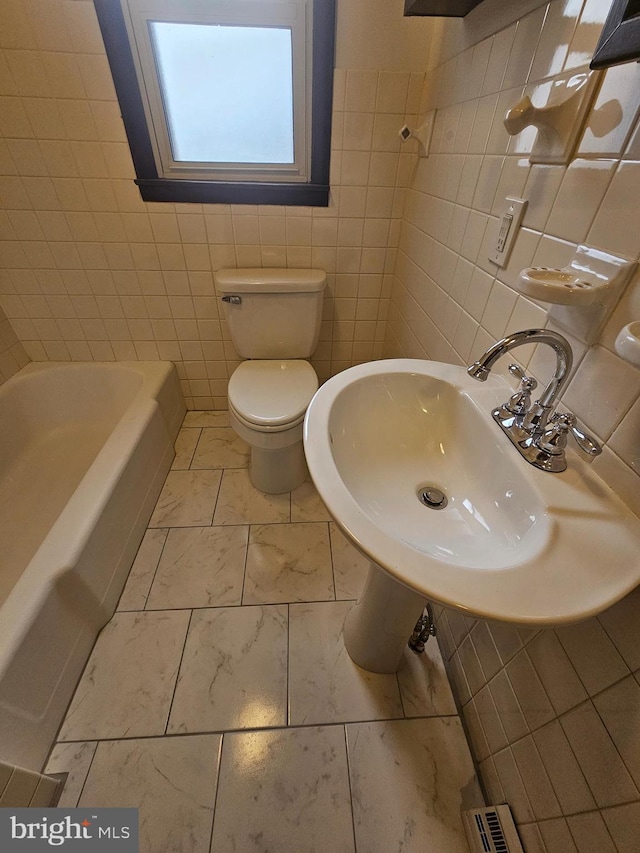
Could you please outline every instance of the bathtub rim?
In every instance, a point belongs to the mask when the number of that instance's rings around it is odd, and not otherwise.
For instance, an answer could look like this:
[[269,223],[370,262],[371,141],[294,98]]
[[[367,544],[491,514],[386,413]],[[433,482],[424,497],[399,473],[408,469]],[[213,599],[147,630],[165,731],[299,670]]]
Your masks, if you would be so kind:
[[[176,407],[176,412],[164,411],[158,400],[168,382],[178,381],[173,362],[152,362],[39,362],[29,364],[0,387],[0,399],[6,386],[14,387],[34,374],[52,371],[94,367],[133,370],[143,378],[140,387],[78,484],[72,495],[0,607],[0,683],[10,668],[42,605],[53,592],[59,579],[73,570],[130,458],[130,453],[122,454],[122,445],[132,453],[158,410],[165,425],[168,441],[172,445],[179,428],[184,401]],[[99,495],[91,494],[95,486],[94,480],[102,476],[104,480]],[[74,528],[74,535],[70,537],[69,528]],[[79,516],[81,521],[72,525]]]

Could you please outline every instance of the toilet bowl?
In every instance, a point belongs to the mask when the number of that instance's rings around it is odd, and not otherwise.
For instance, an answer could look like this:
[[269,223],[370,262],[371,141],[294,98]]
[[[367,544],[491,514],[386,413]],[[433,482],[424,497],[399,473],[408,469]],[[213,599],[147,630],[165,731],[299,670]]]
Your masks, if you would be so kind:
[[230,420],[233,430],[251,446],[251,459],[250,476],[255,487],[267,493],[284,493],[297,488],[306,479],[307,469],[302,441],[304,416],[309,403],[318,387],[317,375],[311,365],[303,360],[274,361],[270,360],[254,360],[244,362],[234,371],[229,384],[228,396]]
[[293,490],[303,483],[308,474],[303,446],[303,422],[307,407],[318,387],[318,377],[306,358],[312,354],[318,342],[326,274],[317,270],[267,269],[236,269],[215,272],[216,289],[222,296],[225,316],[234,346],[241,357],[247,358],[235,370],[229,381],[228,394],[230,421],[235,432],[251,446],[250,478],[254,486],[263,492],[276,494]]

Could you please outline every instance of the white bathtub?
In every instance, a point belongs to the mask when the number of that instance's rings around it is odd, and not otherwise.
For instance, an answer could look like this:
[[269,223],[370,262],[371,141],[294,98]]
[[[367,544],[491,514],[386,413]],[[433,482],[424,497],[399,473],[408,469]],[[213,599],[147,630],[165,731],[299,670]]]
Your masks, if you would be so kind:
[[44,761],[99,630],[112,615],[173,457],[173,443],[186,410],[175,369],[167,362],[115,363],[31,364],[0,387],[0,760],[39,771]]

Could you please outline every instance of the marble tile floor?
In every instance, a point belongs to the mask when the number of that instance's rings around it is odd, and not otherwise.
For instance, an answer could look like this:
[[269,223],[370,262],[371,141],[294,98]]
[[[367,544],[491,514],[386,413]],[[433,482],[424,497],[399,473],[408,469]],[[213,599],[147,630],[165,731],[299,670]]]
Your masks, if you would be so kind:
[[366,562],[339,533],[310,481],[288,495],[266,496],[252,488],[248,475],[249,449],[229,428],[225,412],[188,413],[176,443],[176,456],[113,618],[100,633],[70,706],[45,770],[69,773],[60,805],[139,807],[142,853],[401,853],[467,853],[459,809],[482,805],[482,798],[436,642],[429,641],[425,655],[407,654],[398,674],[369,674],[352,663],[342,644],[342,624],[365,579]]

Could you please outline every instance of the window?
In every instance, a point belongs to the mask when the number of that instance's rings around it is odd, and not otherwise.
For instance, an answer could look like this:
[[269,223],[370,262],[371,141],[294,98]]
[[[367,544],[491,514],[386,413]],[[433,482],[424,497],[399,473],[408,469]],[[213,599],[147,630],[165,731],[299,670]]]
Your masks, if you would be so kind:
[[147,201],[328,205],[335,8],[335,0],[94,0],[143,199]]

